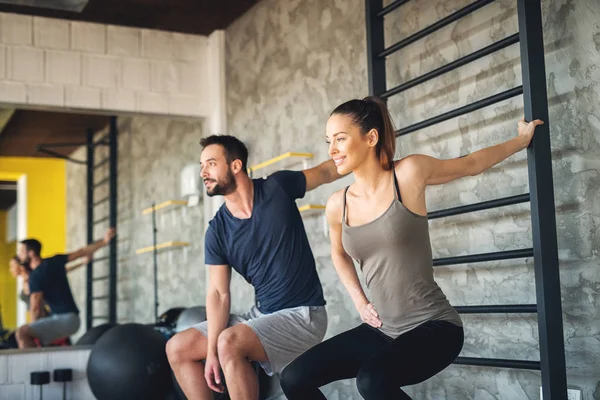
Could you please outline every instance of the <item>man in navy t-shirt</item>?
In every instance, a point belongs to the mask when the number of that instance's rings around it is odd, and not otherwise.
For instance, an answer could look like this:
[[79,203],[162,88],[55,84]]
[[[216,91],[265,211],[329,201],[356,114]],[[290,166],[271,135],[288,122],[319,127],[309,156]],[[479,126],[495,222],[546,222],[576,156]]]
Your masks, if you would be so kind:
[[[80,323],[79,311],[75,303],[68,280],[66,264],[81,257],[91,257],[96,250],[107,245],[115,235],[115,229],[111,228],[106,233],[103,239],[71,253],[58,255],[44,259],[40,257],[42,245],[37,239],[27,239],[20,242],[18,248],[18,256],[21,262],[29,265],[32,271],[29,277],[31,323],[18,328],[15,335],[19,348],[35,347],[35,339],[39,340],[43,345],[58,339],[67,337],[75,333],[79,329]],[[51,316],[42,317],[45,302],[51,310]]]
[[[213,135],[202,140],[202,176],[208,196],[223,195],[226,201],[210,223],[205,238],[205,263],[209,269],[210,279],[206,303],[208,320],[174,336],[167,344],[167,355],[179,383],[189,399],[213,399],[210,389],[222,393],[221,368],[224,373],[231,398],[258,399],[258,389],[256,376],[249,361],[258,361],[268,375],[278,373],[295,358],[322,340],[328,327],[322,288],[316,269],[315,262],[295,199],[304,197],[305,192],[340,178],[332,160],[303,171],[278,171],[264,179],[251,179],[247,174],[248,151],[243,143],[234,137],[225,135]],[[230,315],[230,281],[232,268],[254,286],[255,301],[246,315]]]

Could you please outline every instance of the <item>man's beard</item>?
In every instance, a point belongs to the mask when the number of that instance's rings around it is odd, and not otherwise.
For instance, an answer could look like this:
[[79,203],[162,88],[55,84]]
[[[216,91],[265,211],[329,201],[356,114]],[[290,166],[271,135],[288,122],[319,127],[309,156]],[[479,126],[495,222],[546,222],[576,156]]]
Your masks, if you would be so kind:
[[212,189],[207,189],[207,194],[209,197],[218,196],[225,196],[235,191],[237,187],[237,184],[233,173],[229,170],[225,179],[223,182],[218,182],[214,185]]

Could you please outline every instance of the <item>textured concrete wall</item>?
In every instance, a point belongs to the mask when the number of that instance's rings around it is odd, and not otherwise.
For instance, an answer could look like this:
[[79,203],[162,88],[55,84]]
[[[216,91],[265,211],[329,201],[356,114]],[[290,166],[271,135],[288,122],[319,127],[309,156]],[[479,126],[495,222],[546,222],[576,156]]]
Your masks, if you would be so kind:
[[[187,164],[199,162],[199,141],[203,133],[202,122],[140,116],[119,118],[118,123],[119,137],[118,180],[118,319],[122,322],[152,323],[154,318],[153,252],[137,255],[135,250],[152,245],[152,215],[142,215],[142,210],[167,200],[180,199],[179,177],[181,169]],[[158,254],[158,278],[159,314],[172,307],[204,304],[205,292],[203,250],[203,206],[193,207],[169,207],[157,211],[157,242],[180,241],[191,242],[189,247],[160,250]],[[67,168],[68,218],[67,224],[68,238],[67,249],[75,249],[86,243],[86,167],[70,163]],[[85,318],[86,280],[85,268],[70,273],[70,281],[78,304]],[[108,262],[96,262],[94,266],[96,276],[106,275]],[[95,208],[95,220],[108,214],[107,203]],[[95,282],[95,296],[108,293],[105,282]],[[95,305],[95,315],[106,315],[106,302],[99,301]],[[96,171],[95,181],[99,181],[108,175],[108,164]],[[104,185],[95,191],[96,201],[106,196],[108,188]],[[97,162],[106,157],[109,149],[103,148],[96,151]],[[95,236],[100,238],[107,227],[107,223],[97,225]],[[73,158],[85,159],[85,148],[74,153]],[[101,257],[108,250],[102,249],[97,254]],[[104,321],[95,321],[95,325]]]
[[[287,151],[311,151],[318,162],[328,158],[323,129],[329,112],[342,101],[368,93],[367,79],[364,4],[363,0],[263,0],[227,29],[228,130],[249,144],[251,165]],[[553,155],[567,363],[569,384],[583,388],[585,399],[600,398],[599,294],[600,286],[598,224],[599,220],[600,141],[599,98],[600,6],[595,0],[543,1],[544,32]],[[402,127],[521,84],[519,49],[516,45],[392,98],[390,105],[396,125]],[[388,87],[404,82],[518,31],[515,4],[512,0],[500,0],[388,58]],[[416,152],[444,158],[455,157],[515,136],[516,122],[523,112],[521,96],[398,139],[398,157]],[[529,205],[523,205],[432,221],[430,225],[434,256],[439,257],[531,247]],[[535,293],[532,258],[509,261],[472,264],[436,269],[436,279],[454,305],[534,303]],[[452,366],[439,376],[406,390],[418,399],[539,399],[540,373],[514,370]],[[492,315],[488,316],[464,316],[467,337],[462,356],[538,359],[537,317],[528,315]],[[526,155],[522,152],[482,175],[428,189],[427,198],[430,211],[527,192]],[[360,321],[331,264],[328,241],[322,230],[321,217],[305,219],[325,292],[330,320],[328,336],[347,330]],[[468,4],[468,0],[436,1],[409,2],[386,18],[386,40],[389,45]],[[329,399],[360,399],[352,381],[343,381],[324,388]],[[252,291],[241,279],[235,279],[234,308],[243,309],[253,300]],[[346,179],[308,194],[306,201],[324,203],[334,190],[350,181]]]

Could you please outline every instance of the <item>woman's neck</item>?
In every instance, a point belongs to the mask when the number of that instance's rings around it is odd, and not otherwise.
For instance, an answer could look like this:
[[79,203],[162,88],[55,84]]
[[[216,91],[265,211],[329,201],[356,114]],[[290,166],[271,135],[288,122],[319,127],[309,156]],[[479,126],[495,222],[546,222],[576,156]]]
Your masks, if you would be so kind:
[[390,171],[383,168],[382,167],[379,160],[373,157],[368,159],[353,171],[355,176],[355,189],[358,195],[369,197],[375,194],[382,185],[387,185],[389,181]]

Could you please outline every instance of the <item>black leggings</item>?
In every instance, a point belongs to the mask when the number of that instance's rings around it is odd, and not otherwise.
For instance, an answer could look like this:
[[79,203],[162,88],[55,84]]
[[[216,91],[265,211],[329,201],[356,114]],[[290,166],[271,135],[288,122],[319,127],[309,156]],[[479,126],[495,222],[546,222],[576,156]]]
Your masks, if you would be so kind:
[[362,397],[367,400],[410,399],[408,395],[400,389],[401,386],[417,384],[435,375],[452,363],[461,351],[464,339],[463,328],[446,321],[429,321],[395,339],[390,338],[371,326],[364,324],[320,343],[303,354],[285,368],[281,375],[281,386],[288,400],[319,400],[326,399],[318,388],[334,381],[356,377],[358,390]]

